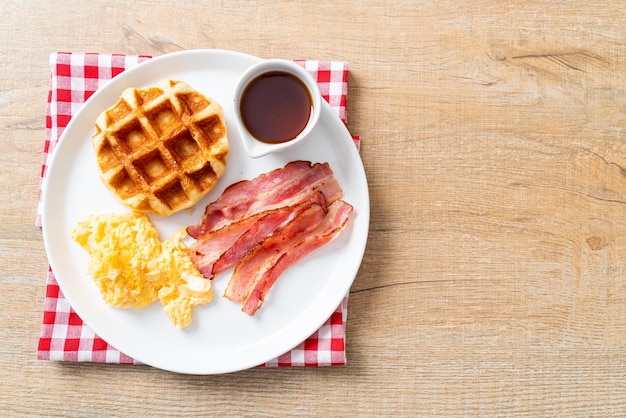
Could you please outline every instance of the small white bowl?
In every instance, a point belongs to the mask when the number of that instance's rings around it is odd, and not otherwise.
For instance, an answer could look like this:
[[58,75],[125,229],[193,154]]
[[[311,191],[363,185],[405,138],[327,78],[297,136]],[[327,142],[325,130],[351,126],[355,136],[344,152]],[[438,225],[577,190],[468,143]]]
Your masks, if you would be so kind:
[[[233,109],[234,121],[245,149],[249,156],[253,158],[258,158],[273,152],[283,151],[304,141],[313,129],[318,121],[321,113],[321,97],[317,83],[308,71],[299,65],[291,61],[279,59],[269,59],[254,65],[246,70],[237,83],[234,94]],[[294,138],[286,142],[270,143],[257,140],[248,130],[243,121],[240,108],[242,95],[249,83],[265,73],[280,72],[288,73],[300,80],[308,90],[312,106],[309,119],[303,130]]]

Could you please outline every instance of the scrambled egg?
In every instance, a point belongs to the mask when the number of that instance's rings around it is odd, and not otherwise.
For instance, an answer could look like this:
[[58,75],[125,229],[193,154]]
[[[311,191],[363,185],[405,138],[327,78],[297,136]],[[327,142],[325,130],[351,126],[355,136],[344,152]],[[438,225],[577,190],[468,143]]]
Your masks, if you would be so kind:
[[135,213],[90,215],[85,221],[79,222],[72,234],[72,239],[80,244],[90,255],[88,270],[106,303],[119,308],[140,308],[150,305],[159,298],[164,307],[164,311],[176,327],[183,328],[191,324],[193,307],[211,302],[213,296],[211,282],[200,274],[189,257],[183,242],[184,230],[161,243],[157,231],[146,215]]

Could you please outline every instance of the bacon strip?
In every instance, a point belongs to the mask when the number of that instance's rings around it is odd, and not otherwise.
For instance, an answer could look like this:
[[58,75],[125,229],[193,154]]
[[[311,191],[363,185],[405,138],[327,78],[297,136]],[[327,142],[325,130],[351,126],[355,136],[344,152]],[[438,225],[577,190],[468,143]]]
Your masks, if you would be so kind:
[[284,271],[307,255],[336,238],[344,228],[353,210],[351,205],[341,200],[343,193],[327,162],[314,164],[304,161],[296,161],[251,180],[242,181],[229,186],[217,200],[207,206],[201,222],[187,228],[188,234],[197,239],[188,252],[194,264],[206,278],[211,279],[228,268],[236,266],[224,293],[226,299],[243,304],[242,310],[251,317],[262,306],[267,294]]
[[263,216],[248,230],[225,252],[221,256],[214,264],[212,275],[214,276],[235,265],[253,248],[278,230],[282,229],[290,222],[313,204],[318,204],[324,208],[326,204],[324,193],[318,192],[313,199],[299,204],[292,207],[285,207],[275,210],[270,210],[267,214]]
[[206,279],[212,279],[221,272],[233,266],[256,245],[278,230],[286,225],[303,211],[315,203],[321,206],[326,206],[325,198],[322,192],[318,192],[313,199],[291,207],[283,207],[278,209],[270,210],[228,225],[215,231],[207,232],[189,247],[189,253],[193,262]]
[[[262,304],[267,293],[283,272],[289,267],[318,248],[326,244],[336,237],[343,229],[353,209],[352,206],[343,201],[336,201],[328,208],[328,212],[318,223],[305,225],[294,225],[301,220],[297,218],[285,228],[285,233],[277,235],[275,240],[268,239],[255,248],[253,252],[238,264],[224,295],[231,300],[245,303],[242,311],[252,316]],[[287,230],[290,225],[295,230],[300,229],[299,233],[295,234]]]
[[310,199],[320,190],[324,194],[329,204],[342,197],[342,191],[332,172],[328,163],[320,163],[312,164],[306,161],[296,161],[289,163],[284,167],[259,176],[251,180],[244,180],[229,186],[217,200],[207,206],[201,222],[197,225],[187,227],[187,231],[190,236],[197,238],[209,231],[219,229],[224,226],[267,210],[288,206]]
[[247,298],[242,309],[248,315],[253,316],[257,310],[264,302],[265,297],[273,285],[284,272],[288,268],[315,250],[325,245],[335,239],[344,228],[353,209],[352,206],[342,201],[338,201],[329,208],[329,212],[322,223],[313,231],[288,252],[283,252],[277,259],[275,264],[263,273],[252,289]]
[[237,264],[225,291],[224,296],[234,302],[245,302],[252,288],[266,270],[275,264],[276,260],[281,254],[295,246],[302,235],[313,229],[322,222],[326,214],[326,208],[317,204],[312,204],[309,208],[292,220],[288,225],[265,240],[257,246],[250,252]]
[[290,250],[281,254],[276,260],[275,264],[265,271],[263,273],[250,292],[246,300],[242,309],[248,315],[253,316],[262,305],[267,294],[273,285],[284,272],[288,268],[315,250],[325,245],[335,239],[344,228],[353,209],[352,206],[342,201],[338,201],[331,206],[328,213],[323,222],[312,231],[304,237]]
[[235,223],[230,224],[220,229],[205,234],[198,238],[189,248],[189,254],[192,261],[201,274],[208,279],[214,278],[213,267],[215,263],[229,248],[257,222],[259,216],[247,218]]

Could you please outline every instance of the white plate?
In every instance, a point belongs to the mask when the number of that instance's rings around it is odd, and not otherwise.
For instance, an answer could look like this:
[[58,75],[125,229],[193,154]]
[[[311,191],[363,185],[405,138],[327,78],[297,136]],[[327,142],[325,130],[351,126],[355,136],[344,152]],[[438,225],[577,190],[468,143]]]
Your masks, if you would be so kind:
[[[117,349],[141,362],[161,369],[190,374],[211,374],[231,372],[257,366],[288,351],[306,339],[324,323],[346,295],[358,271],[365,248],[369,226],[369,197],[366,178],[360,157],[349,133],[332,108],[324,101],[320,122],[309,139],[292,150],[252,160],[245,153],[232,123],[231,102],[236,81],[246,68],[257,62],[259,58],[236,52],[213,50],[190,50],[156,57],[122,73],[97,91],[74,116],[65,130],[50,162],[43,195],[43,237],[50,263],[63,293],[80,317],[102,338]],[[214,279],[214,298],[211,303],[194,309],[192,325],[182,331],[173,327],[158,301],[145,309],[118,309],[107,306],[87,273],[88,255],[78,244],[71,240],[71,232],[77,223],[93,213],[128,211],[101,183],[91,142],[94,122],[99,113],[115,103],[125,88],[152,85],[164,78],[181,79],[221,104],[225,111],[230,143],[227,171],[214,190],[192,209],[165,218],[151,217],[163,240],[180,228],[198,222],[206,205],[218,197],[227,186],[242,179],[249,179],[298,159],[329,163],[344,191],[344,199],[355,207],[354,213],[347,227],[336,240],[316,251],[286,271],[269,293],[264,304],[253,318],[241,312],[241,305],[226,300],[222,295],[232,269]]]

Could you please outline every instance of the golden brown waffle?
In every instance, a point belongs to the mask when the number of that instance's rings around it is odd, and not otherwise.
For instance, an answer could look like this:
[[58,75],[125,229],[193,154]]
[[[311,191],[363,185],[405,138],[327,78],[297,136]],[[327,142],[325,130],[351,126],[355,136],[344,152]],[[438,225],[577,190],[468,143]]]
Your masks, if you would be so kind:
[[103,182],[126,206],[141,212],[151,212],[164,216],[192,206],[210,191],[226,170],[226,158],[229,148],[223,110],[219,104],[207,98],[184,82],[164,79],[158,85],[139,89],[135,88],[126,89],[117,103],[98,116],[93,142]]

